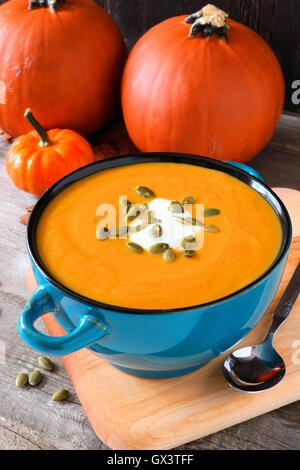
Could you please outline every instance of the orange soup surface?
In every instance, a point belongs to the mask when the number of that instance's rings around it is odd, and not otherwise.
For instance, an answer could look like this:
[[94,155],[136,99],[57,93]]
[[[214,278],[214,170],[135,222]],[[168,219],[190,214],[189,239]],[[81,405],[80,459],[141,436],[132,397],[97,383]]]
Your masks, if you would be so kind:
[[[112,305],[140,309],[168,309],[193,306],[222,298],[246,286],[262,275],[274,261],[280,249],[282,237],[280,222],[273,209],[260,194],[242,182],[222,172],[185,164],[161,162],[135,164],[102,171],[74,183],[51,201],[42,214],[37,228],[37,247],[43,263],[52,276],[65,286],[86,297]],[[181,201],[188,196],[194,196],[196,203],[204,204],[204,208],[216,208],[218,213],[203,219],[204,226],[217,227],[217,231],[205,230],[203,247],[195,251],[195,256],[185,257],[182,251],[175,251],[176,259],[172,262],[165,262],[162,254],[153,254],[146,249],[141,254],[128,250],[126,238],[111,238],[103,240],[96,239],[96,228],[101,216],[95,214],[99,204],[110,204],[119,211],[119,196],[127,195],[129,202],[142,203],[152,201],[137,194],[135,187],[139,185],[146,186],[154,192],[156,198],[163,198],[172,201]],[[160,239],[153,239],[156,244]]]

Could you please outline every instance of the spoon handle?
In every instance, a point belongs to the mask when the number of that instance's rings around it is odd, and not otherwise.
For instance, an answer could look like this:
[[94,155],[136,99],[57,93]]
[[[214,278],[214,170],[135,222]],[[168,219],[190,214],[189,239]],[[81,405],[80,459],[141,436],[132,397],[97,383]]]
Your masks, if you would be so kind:
[[281,325],[287,318],[297,298],[300,291],[300,263],[299,263],[286,289],[275,310],[271,327],[268,334],[275,334]]

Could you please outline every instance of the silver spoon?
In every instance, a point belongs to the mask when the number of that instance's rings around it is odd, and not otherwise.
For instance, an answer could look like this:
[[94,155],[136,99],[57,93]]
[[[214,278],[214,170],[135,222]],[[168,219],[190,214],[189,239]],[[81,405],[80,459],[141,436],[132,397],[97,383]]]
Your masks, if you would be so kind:
[[297,298],[300,291],[300,263],[299,263],[284,293],[275,310],[271,327],[264,341],[257,345],[244,347],[233,352],[225,359],[223,366],[223,373],[230,386],[245,392],[258,392],[266,390],[278,384],[284,376],[286,369],[284,361],[274,348],[273,341],[275,334],[287,318]]

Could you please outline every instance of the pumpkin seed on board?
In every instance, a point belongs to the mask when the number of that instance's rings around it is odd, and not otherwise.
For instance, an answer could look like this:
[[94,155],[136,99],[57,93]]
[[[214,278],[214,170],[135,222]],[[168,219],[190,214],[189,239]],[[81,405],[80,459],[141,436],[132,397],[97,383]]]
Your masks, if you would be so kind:
[[190,235],[185,237],[184,237],[182,241],[182,246],[185,250],[189,250],[193,248],[195,248],[196,240],[195,236],[194,235]]
[[222,212],[219,209],[215,208],[208,208],[204,210],[203,214],[205,217],[209,217],[218,215]]
[[150,252],[153,254],[158,254],[162,253],[168,249],[169,247],[170,246],[166,243],[156,243],[150,247]]
[[34,369],[29,375],[29,383],[31,386],[35,386],[39,384],[41,382],[42,376],[41,372],[37,369]]
[[213,225],[209,225],[204,227],[205,232],[216,233],[218,233],[220,231],[219,228]]
[[16,387],[21,388],[25,386],[28,382],[28,374],[24,373],[19,373],[16,378],[15,383]]
[[194,257],[196,254],[197,253],[193,250],[184,250],[183,252],[183,256],[189,258]]
[[62,401],[68,398],[69,395],[69,391],[66,389],[63,388],[59,389],[53,394],[51,399],[54,401]]
[[53,371],[55,367],[54,363],[47,357],[45,356],[39,356],[38,359],[38,365],[42,368],[48,371]]
[[155,224],[150,230],[150,236],[153,238],[158,238],[162,236],[162,229],[161,225],[157,224]]
[[168,248],[168,249],[164,251],[162,257],[165,262],[169,263],[173,262],[176,258],[176,252],[172,248]]
[[137,185],[135,189],[138,195],[145,198],[154,198],[155,196],[154,192],[149,188],[145,186],[143,186]]
[[129,250],[133,252],[138,254],[142,254],[144,250],[142,249],[144,248],[136,243],[132,242],[128,242],[127,245],[126,245]]
[[184,210],[180,202],[178,201],[171,201],[170,208],[169,208],[171,213],[173,214],[176,213],[183,213],[184,211]]
[[194,196],[188,196],[184,198],[181,202],[182,205],[189,204],[194,204],[196,201],[196,197]]

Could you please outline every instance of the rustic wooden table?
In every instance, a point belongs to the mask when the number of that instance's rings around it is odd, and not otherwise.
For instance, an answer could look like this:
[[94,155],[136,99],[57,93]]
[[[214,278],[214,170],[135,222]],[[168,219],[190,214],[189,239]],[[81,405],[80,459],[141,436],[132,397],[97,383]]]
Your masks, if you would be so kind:
[[[0,144],[0,328],[0,449],[108,449],[98,439],[91,428],[67,376],[58,360],[56,373],[46,373],[40,388],[16,389],[14,383],[17,372],[31,370],[36,364],[38,354],[27,347],[19,338],[16,329],[18,315],[26,302],[27,294],[24,278],[28,265],[26,246],[25,227],[19,223],[19,217],[25,207],[34,202],[34,198],[15,189],[7,177],[4,166],[4,156],[7,145],[3,140]],[[300,449],[300,402],[298,402],[210,436],[182,446],[181,449]],[[300,117],[286,114],[282,117],[272,141],[263,152],[252,161],[251,165],[261,172],[269,185],[289,187],[300,190]],[[65,386],[71,390],[70,400],[62,403],[51,402],[50,397],[59,386]],[[101,148],[101,134],[95,140]]]

